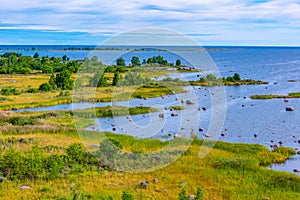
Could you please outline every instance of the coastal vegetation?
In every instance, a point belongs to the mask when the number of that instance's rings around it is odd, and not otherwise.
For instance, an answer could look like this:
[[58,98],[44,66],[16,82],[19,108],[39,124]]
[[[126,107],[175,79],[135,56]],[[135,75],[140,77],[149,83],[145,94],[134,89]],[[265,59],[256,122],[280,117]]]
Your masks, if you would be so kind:
[[254,99],[272,99],[285,98],[283,99],[290,98],[300,98],[300,93],[298,92],[293,92],[295,93],[290,93],[287,95],[278,95],[268,94],[256,95],[252,95],[251,98]]
[[204,77],[201,77],[199,81],[192,81],[188,82],[192,85],[197,86],[223,86],[221,85],[228,86],[249,85],[262,84],[268,84],[268,82],[261,81],[259,80],[245,79],[241,79],[240,75],[237,73],[236,73],[232,76],[225,77],[221,78],[217,78],[214,74],[208,74]]

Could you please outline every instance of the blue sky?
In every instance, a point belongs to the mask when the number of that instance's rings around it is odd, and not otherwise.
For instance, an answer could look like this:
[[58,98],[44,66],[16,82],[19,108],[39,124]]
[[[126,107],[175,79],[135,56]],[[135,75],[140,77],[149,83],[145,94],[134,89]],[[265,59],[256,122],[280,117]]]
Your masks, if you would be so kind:
[[25,0],[1,0],[0,13],[0,44],[94,44],[99,44],[104,40],[118,33],[139,28],[154,27],[172,29],[190,37],[202,45],[273,45],[300,46],[300,0],[162,0],[128,0],[124,1],[118,0]]

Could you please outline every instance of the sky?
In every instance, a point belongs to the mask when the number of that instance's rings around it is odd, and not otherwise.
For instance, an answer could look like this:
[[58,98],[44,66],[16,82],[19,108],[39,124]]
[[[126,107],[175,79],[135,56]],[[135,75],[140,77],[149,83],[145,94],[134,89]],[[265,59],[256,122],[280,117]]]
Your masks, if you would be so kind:
[[0,45],[27,45],[31,44],[70,45],[97,45],[116,34],[141,28],[151,27],[174,30],[196,41],[199,45],[240,46],[300,46],[300,0],[125,0],[28,0],[0,0]]

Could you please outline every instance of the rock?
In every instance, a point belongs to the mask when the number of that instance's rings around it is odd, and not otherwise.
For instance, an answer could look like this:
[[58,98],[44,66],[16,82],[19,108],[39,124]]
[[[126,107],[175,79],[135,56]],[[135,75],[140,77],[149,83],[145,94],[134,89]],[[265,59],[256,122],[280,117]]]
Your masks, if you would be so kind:
[[285,103],[289,102],[289,100],[285,99],[284,101]]
[[0,175],[0,183],[3,182],[5,182],[7,179],[8,178],[2,177]]
[[294,109],[291,105],[290,107],[286,107],[286,111],[294,111]]
[[171,116],[174,117],[179,115],[176,113],[172,113]]
[[28,186],[24,185],[26,186],[21,186],[18,188],[22,190],[25,189],[30,189],[32,187]]
[[185,103],[185,102],[182,98],[181,103]]
[[150,183],[146,180],[144,181],[143,181],[139,184],[142,186],[146,186]]
[[116,131],[116,128],[112,128],[113,131]]
[[19,109],[17,108],[12,108],[13,111],[17,111]]
[[242,107],[245,107],[244,103],[243,105],[242,103]]
[[154,178],[153,181],[155,183],[159,182],[157,178]]
[[222,133],[221,136],[224,137],[226,135]]
[[203,109],[199,107],[198,109],[199,111]]
[[274,143],[274,140],[271,140],[271,143]]
[[202,107],[202,110],[204,111],[208,110],[204,107]]
[[147,96],[146,98],[145,96],[144,100],[148,100]]
[[170,111],[174,111],[174,108],[170,108]]
[[256,134],[254,134],[255,139],[257,137],[259,136]]
[[189,195],[188,199],[189,198],[191,200],[195,199],[195,196],[193,195]]
[[300,155],[300,151],[298,151],[297,154]]
[[225,128],[225,131],[228,131],[229,129],[230,128]]
[[298,140],[299,145],[300,144],[300,140]]
[[161,118],[164,118],[164,114],[159,114],[160,119]]
[[90,148],[99,148],[101,146],[97,144],[92,144],[91,143]]
[[296,169],[294,169],[293,172],[298,173],[300,173],[300,170]]
[[204,128],[199,128],[199,131],[202,132],[204,131]]
[[282,145],[284,143],[281,141],[279,141],[279,144]]
[[190,105],[194,104],[194,101],[190,100],[188,100],[187,99],[186,104]]

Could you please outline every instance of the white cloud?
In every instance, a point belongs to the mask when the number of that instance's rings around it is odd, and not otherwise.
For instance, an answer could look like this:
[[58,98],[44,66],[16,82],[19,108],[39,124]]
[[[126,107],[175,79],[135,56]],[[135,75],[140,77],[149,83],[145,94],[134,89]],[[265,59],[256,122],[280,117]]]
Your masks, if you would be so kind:
[[[70,31],[81,31],[94,33],[101,32],[118,32],[136,28],[153,27],[171,28],[184,33],[218,33],[214,38],[221,40],[227,40],[229,35],[234,35],[238,38],[245,39],[245,36],[254,38],[260,38],[271,32],[281,38],[282,30],[285,30],[287,34],[292,34],[291,39],[295,40],[299,43],[300,39],[294,38],[294,32],[300,34],[299,30],[294,30],[300,27],[300,6],[298,0],[275,0],[258,3],[253,0],[163,0],[143,0],[145,1],[135,0],[120,1],[118,0],[67,0],[63,1],[59,0],[50,0],[46,1],[42,0],[11,0],[2,4],[0,8],[0,20],[2,23],[19,24],[31,24],[26,26],[16,26],[15,29],[32,29]],[[13,28],[12,26],[6,27],[2,25],[1,29],[9,29]],[[246,33],[252,29],[251,35]]]

